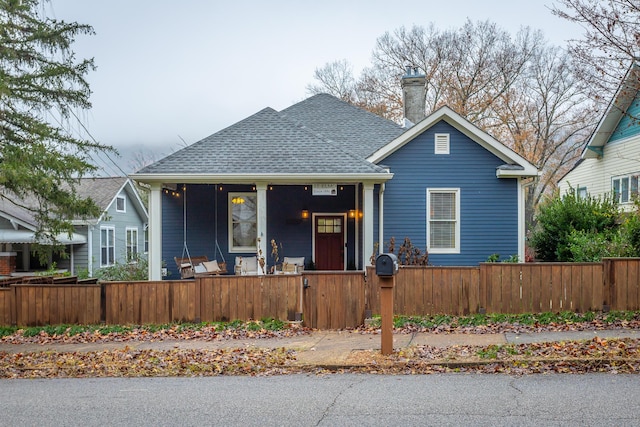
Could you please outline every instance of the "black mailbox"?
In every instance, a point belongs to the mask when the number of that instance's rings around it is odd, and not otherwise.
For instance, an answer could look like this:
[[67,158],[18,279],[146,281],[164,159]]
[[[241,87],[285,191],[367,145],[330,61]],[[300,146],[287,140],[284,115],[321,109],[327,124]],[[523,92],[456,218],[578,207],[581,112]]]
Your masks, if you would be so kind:
[[377,256],[375,265],[376,269],[376,274],[379,276],[392,276],[398,273],[398,260],[396,255],[391,253],[384,253]]

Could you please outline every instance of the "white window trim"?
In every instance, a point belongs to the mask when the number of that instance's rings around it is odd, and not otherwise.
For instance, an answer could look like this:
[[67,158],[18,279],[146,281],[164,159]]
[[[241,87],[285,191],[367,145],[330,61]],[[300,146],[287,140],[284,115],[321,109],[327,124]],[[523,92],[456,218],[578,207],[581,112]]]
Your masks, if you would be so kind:
[[149,224],[145,224],[143,230],[143,252],[144,254],[148,254],[148,250],[149,244],[148,245],[149,229]]
[[[257,200],[257,192],[228,192],[228,247],[230,253],[245,253],[249,252],[251,253],[257,251],[257,245],[253,246],[233,246],[233,212],[232,210],[233,206],[232,199],[235,197],[248,197],[250,196],[256,198],[256,231],[257,229],[257,217],[258,213]],[[257,235],[256,237],[256,244],[257,242]]]
[[[460,225],[461,221],[460,216],[460,188],[427,188],[426,193],[426,226],[427,224],[426,231],[427,246],[429,253],[436,254],[460,254]],[[455,224],[455,248],[431,248],[430,235],[430,225],[431,221],[430,216],[430,197],[431,193],[455,193],[455,213],[456,217]]]
[[450,154],[450,133],[434,133],[434,154],[439,155],[446,155]]
[[130,259],[129,258],[129,252],[128,254],[130,243],[128,238],[129,232],[130,231],[134,231],[135,233],[135,243],[136,253],[133,255],[137,255],[140,254],[139,245],[139,229],[136,227],[126,227],[125,234],[125,255],[127,259],[127,262],[137,262]]
[[[638,187],[640,187],[640,176],[640,172],[635,172],[631,173],[617,176],[612,176],[611,181],[611,193],[618,203],[623,205],[634,204],[634,195],[631,188],[631,178],[634,176],[639,176],[638,181]],[[614,181],[620,181],[620,189],[622,189],[622,180],[626,178],[628,179],[627,194],[627,201],[622,201],[621,193],[616,197],[614,189]],[[640,188],[636,189],[636,191],[640,192]]]
[[[116,211],[119,212],[126,213],[126,198],[123,196],[119,196],[116,196]],[[119,199],[123,200],[123,209],[118,209],[118,200],[121,200]]]
[[[115,264],[115,256],[116,252],[115,237],[115,226],[101,226],[100,229],[100,267],[106,267],[111,266]],[[113,248],[113,259],[109,260],[111,262],[106,263],[102,256],[103,241],[102,234],[102,230],[107,230],[107,234],[112,236],[113,241],[110,243]],[[109,247],[107,245],[107,254],[109,253],[108,249]]]

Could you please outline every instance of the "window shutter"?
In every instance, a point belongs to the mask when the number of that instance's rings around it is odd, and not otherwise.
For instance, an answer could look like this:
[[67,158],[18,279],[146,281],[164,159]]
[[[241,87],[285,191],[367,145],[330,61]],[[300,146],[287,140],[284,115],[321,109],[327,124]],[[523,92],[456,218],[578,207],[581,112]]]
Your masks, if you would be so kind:
[[449,148],[450,142],[450,134],[435,134],[435,154],[449,154],[450,152]]

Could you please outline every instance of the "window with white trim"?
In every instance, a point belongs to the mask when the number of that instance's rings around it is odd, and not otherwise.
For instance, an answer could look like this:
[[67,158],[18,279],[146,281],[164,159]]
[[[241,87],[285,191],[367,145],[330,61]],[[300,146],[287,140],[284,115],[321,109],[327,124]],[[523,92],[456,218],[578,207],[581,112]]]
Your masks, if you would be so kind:
[[434,136],[435,154],[442,154],[446,155],[450,154],[450,134],[446,133],[436,133]]
[[126,200],[124,196],[117,196],[116,199],[116,211],[119,212],[126,212]]
[[100,245],[101,249],[100,256],[100,265],[103,267],[113,265],[115,264],[115,227],[111,226],[101,226],[100,231]]
[[228,193],[229,200],[228,204],[229,208],[229,244],[230,252],[255,252],[257,245],[257,193]]
[[638,196],[638,184],[640,173],[635,173],[629,175],[616,177],[612,178],[612,188],[615,200],[619,203],[629,203],[634,201]]
[[144,252],[145,254],[148,253],[149,249],[149,226],[150,225],[146,224],[144,226]]
[[135,261],[137,257],[138,251],[138,229],[133,227],[126,227],[126,258],[128,262]]
[[460,189],[453,189],[443,188],[441,189],[427,189],[427,245],[430,253],[460,253]]

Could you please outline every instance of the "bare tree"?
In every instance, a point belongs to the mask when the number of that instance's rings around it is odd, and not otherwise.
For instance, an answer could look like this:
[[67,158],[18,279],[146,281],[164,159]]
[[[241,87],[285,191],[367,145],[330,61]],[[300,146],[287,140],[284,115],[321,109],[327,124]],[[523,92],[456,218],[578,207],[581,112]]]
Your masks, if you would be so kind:
[[557,0],[558,4],[553,6],[552,11],[555,15],[576,23],[585,30],[582,38],[570,41],[570,52],[580,64],[581,77],[585,82],[586,86],[591,89],[590,93],[593,99],[601,103],[607,103],[632,63],[640,59],[640,0]]
[[328,93],[346,102],[353,103],[357,101],[355,90],[355,79],[353,76],[352,66],[346,59],[335,61],[326,64],[322,67],[315,70],[314,77],[319,83],[307,85],[307,92],[311,94]]
[[527,219],[529,224],[533,222],[534,207],[538,205],[544,195],[552,192],[556,187],[557,179],[565,174],[578,158],[597,118],[597,111],[585,90],[577,81],[577,77],[573,74],[574,62],[562,49],[555,47],[544,47],[533,54],[522,77],[494,105],[493,110],[499,119],[499,124],[493,128],[497,137],[540,169],[542,173],[537,185],[528,187]]
[[372,66],[364,70],[361,76],[356,82],[354,104],[387,118],[400,122],[402,118],[402,94],[399,82],[407,65],[420,68],[426,76],[425,102],[427,113],[443,105],[447,105],[507,145],[542,170],[543,175],[537,185],[529,187],[531,205],[527,216],[533,218],[533,210],[543,195],[554,189],[558,178],[575,162],[596,120],[595,111],[588,95],[587,88],[575,74],[576,65],[563,50],[547,45],[541,32],[523,28],[513,37],[492,23],[467,21],[460,29],[439,31],[432,25],[426,28],[415,26],[410,29],[401,28],[392,33],[386,33],[378,39],[372,55]]

